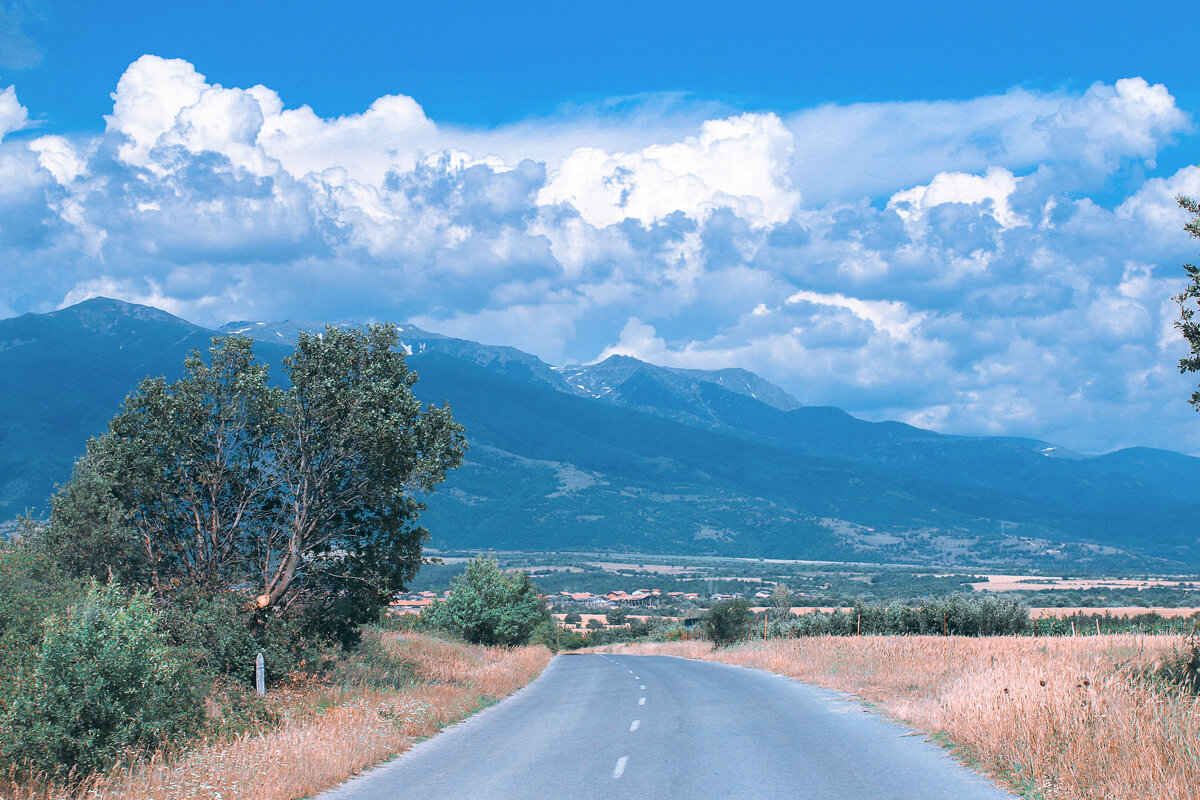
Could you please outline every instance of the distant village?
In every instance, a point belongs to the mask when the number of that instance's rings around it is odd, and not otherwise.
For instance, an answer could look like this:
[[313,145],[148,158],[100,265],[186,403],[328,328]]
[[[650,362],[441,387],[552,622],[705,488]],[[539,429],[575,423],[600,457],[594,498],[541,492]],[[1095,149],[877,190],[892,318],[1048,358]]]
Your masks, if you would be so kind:
[[[602,594],[563,591],[543,597],[550,606],[560,606],[579,605],[596,608],[609,608],[650,607],[681,604],[701,604],[729,599],[742,599],[748,597],[743,593],[714,593],[706,596],[695,592],[662,591],[658,589],[637,589],[631,593],[620,590]],[[449,595],[449,590],[440,595],[431,591],[398,594],[390,605],[392,612],[397,614],[418,613]],[[763,600],[771,598],[772,592],[764,589],[750,595],[748,599]]]

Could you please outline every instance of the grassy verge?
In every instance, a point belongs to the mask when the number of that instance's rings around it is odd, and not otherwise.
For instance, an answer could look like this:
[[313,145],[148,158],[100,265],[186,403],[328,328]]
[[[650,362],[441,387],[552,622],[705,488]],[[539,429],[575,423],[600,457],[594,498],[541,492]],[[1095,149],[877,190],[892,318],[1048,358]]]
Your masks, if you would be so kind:
[[160,755],[129,769],[115,771],[68,792],[59,787],[9,785],[0,795],[15,800],[118,800],[292,800],[310,796],[338,784],[359,771],[408,749],[412,744],[515,691],[535,677],[551,659],[545,647],[491,648],[448,642],[417,633],[376,631],[361,654],[338,666],[326,681],[299,683],[270,692],[267,702],[280,724],[206,743],[177,759]]
[[810,683],[853,693],[879,706],[890,715],[928,733],[1023,796],[1069,800],[1097,800],[1196,797],[1200,783],[1200,698],[1168,680],[1178,676],[1190,650],[1183,637],[1112,635],[1073,638],[866,636],[774,640],[715,651],[703,642],[617,645],[601,649],[610,652],[676,655],[766,669]]

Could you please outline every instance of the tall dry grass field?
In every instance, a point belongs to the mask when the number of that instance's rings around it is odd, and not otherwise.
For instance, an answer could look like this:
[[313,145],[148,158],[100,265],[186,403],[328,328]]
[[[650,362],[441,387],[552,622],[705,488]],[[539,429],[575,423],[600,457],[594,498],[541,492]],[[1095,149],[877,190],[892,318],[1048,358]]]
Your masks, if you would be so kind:
[[509,649],[480,647],[447,642],[414,633],[389,632],[382,634],[384,646],[398,649],[411,666],[416,680],[411,687],[398,690],[347,689],[329,685],[299,686],[273,693],[273,701],[285,719],[277,729],[203,745],[182,759],[167,761],[160,757],[127,770],[99,778],[68,793],[57,787],[8,786],[0,789],[0,797],[13,800],[119,800],[291,800],[312,795],[336,785],[357,772],[409,748],[416,741],[525,685],[545,667],[552,655],[542,646]]
[[1195,695],[1151,681],[1144,676],[1170,660],[1186,645],[1181,637],[1116,635],[1072,638],[993,637],[989,638],[876,636],[779,639],[716,651],[703,641],[643,645],[616,645],[603,649],[617,652],[678,655],[766,669],[814,684],[849,692],[880,705],[887,713],[919,729],[941,735],[982,768],[1025,796],[1059,800],[1134,800],[1200,798],[1200,702]]

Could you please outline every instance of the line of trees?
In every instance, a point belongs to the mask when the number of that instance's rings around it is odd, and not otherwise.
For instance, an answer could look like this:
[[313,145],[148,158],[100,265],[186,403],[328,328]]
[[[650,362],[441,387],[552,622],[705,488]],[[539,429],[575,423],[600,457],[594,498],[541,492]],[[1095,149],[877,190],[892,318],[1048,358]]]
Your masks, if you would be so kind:
[[828,614],[819,612],[790,616],[768,621],[766,633],[768,637],[791,637],[825,635],[946,635],[969,636],[1020,635],[1030,628],[1029,612],[1022,600],[997,595],[982,595],[972,596],[955,594],[946,597],[926,599],[916,606],[898,603],[856,603],[848,613],[838,610]]

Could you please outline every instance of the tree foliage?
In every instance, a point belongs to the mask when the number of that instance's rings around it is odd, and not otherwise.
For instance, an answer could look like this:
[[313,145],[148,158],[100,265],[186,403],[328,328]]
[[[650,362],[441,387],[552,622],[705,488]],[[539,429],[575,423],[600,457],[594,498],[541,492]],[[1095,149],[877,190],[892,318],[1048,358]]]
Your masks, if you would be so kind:
[[[1197,305],[1200,301],[1200,268],[1190,263],[1184,263],[1183,268],[1188,277],[1189,282],[1182,292],[1174,298],[1178,304],[1180,315],[1174,324],[1189,344],[1189,354],[1180,360],[1179,367],[1181,374],[1200,372],[1200,324],[1196,320]],[[1178,196],[1176,202],[1192,216],[1183,229],[1194,238],[1200,238],[1200,203],[1188,197]],[[1193,392],[1189,402],[1200,412],[1200,388]]]
[[945,597],[924,599],[918,606],[897,602],[868,604],[858,601],[848,614],[839,609],[829,614],[815,612],[773,620],[767,624],[767,636],[772,637],[793,637],[827,635],[931,635],[972,636],[1017,635],[1025,633],[1031,628],[1028,609],[1020,598],[992,594],[976,595],[953,594]]
[[105,564],[117,564],[118,578],[147,585],[160,595],[187,590],[209,595],[242,585],[251,589],[259,625],[274,617],[305,618],[315,634],[352,639],[357,625],[372,618],[419,569],[426,531],[415,524],[424,506],[417,497],[432,490],[462,459],[464,436],[447,407],[422,406],[410,391],[416,379],[398,351],[394,325],[375,325],[364,331],[327,327],[321,335],[302,334],[293,354],[283,361],[287,387],[271,386],[266,366],[254,360],[251,340],[241,336],[215,337],[207,363],[196,351],[185,361],[183,377],[170,384],[160,377],[145,380],[130,394],[104,434],[91,440],[70,481],[54,497],[50,527],[41,537],[41,548],[72,574],[98,577]]
[[247,603],[248,593],[234,591],[206,594],[190,588],[172,594],[157,606],[160,626],[170,643],[186,653],[190,663],[214,678],[230,680],[246,688],[254,685],[256,655],[264,654],[266,686],[270,687],[291,673],[314,668],[325,662],[320,653],[321,639],[310,635],[304,618],[275,619],[269,626],[248,626]]
[[772,593],[771,598],[772,604],[774,608],[780,611],[789,612],[792,605],[792,593],[790,587],[785,583],[779,583]]
[[46,556],[12,543],[0,542],[0,707],[4,706],[12,693],[18,689],[26,671],[35,661],[42,640],[43,620],[54,614],[63,612],[83,590],[79,583],[66,579]]
[[[283,398],[281,420],[272,433],[271,446],[281,519],[259,543],[257,567],[264,593],[272,606],[292,597],[322,608],[312,619],[347,619],[357,624],[375,618],[393,594],[411,580],[422,564],[421,550],[429,534],[414,523],[425,507],[416,497],[431,492],[462,459],[465,444],[461,426],[454,422],[448,407],[422,406],[410,391],[418,376],[408,370],[398,349],[395,327],[376,325],[364,333],[327,327],[322,336],[301,335],[294,354],[283,362],[291,384]],[[294,590],[297,579],[307,582],[300,592]]]
[[76,776],[83,776],[200,730],[205,720],[195,672],[182,653],[170,646],[159,629],[149,595],[141,592],[128,599],[118,585],[94,586],[83,601],[64,614],[49,616],[36,665],[25,673],[16,694],[0,719],[0,753],[6,761],[27,770],[60,775],[74,768]]
[[705,620],[705,635],[717,646],[729,645],[745,637],[748,630],[749,602],[743,599],[731,599],[720,601],[712,605]]
[[536,629],[551,619],[549,609],[525,571],[504,572],[500,569],[495,557],[480,556],[469,561],[463,572],[455,578],[448,598],[430,608],[422,615],[423,623],[432,628],[454,633],[472,643],[488,645],[515,646],[527,644]]
[[609,625],[618,626],[627,624],[629,616],[629,609],[622,607],[614,607],[605,612],[606,621]]
[[145,584],[149,577],[147,550],[132,524],[129,513],[114,495],[111,478],[99,471],[95,457],[84,456],[76,464],[71,478],[51,499],[52,525],[30,526],[27,540],[31,546],[49,558],[63,572],[71,577],[104,581],[111,579],[130,584]]

